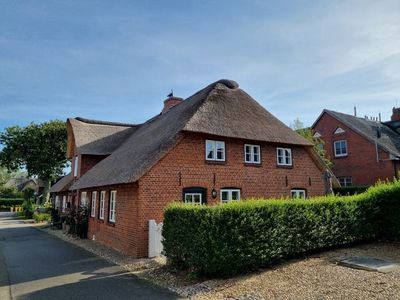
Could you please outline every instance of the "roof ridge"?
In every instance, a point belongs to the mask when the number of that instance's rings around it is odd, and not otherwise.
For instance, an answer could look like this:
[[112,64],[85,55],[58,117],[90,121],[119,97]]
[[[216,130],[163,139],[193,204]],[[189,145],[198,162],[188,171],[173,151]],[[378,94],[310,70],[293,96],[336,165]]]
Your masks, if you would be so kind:
[[137,124],[118,122],[108,121],[96,120],[92,119],[88,119],[81,117],[76,117],[72,119],[74,119],[88,124],[101,125],[119,126],[124,127],[136,127],[141,125],[142,124]]

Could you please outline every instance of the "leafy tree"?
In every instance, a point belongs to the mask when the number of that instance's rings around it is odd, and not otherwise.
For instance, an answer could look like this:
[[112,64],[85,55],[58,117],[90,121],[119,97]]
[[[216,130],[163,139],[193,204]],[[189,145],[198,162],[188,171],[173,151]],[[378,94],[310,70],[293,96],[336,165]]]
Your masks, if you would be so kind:
[[315,137],[310,127],[304,127],[304,124],[299,120],[301,119],[297,118],[291,123],[291,128],[294,130],[299,134],[314,144],[313,150],[321,157],[326,165],[330,168],[333,166],[332,162],[327,158],[325,149],[324,148],[325,143],[321,138],[317,137]]
[[26,177],[27,174],[24,172],[20,170],[18,170],[14,172],[10,172],[7,168],[3,167],[0,166],[0,186],[4,185],[6,183],[12,178],[21,178]]
[[58,120],[54,120],[40,124],[32,123],[25,127],[15,126],[7,128],[4,132],[0,133],[0,142],[4,147],[0,153],[0,165],[12,171],[15,171],[23,168],[27,170],[29,176],[38,176],[45,184],[45,189],[43,199],[48,200],[48,191],[50,187],[50,182],[58,176],[62,174],[63,169],[66,163],[66,155],[65,157],[67,136],[66,126],[65,122]]

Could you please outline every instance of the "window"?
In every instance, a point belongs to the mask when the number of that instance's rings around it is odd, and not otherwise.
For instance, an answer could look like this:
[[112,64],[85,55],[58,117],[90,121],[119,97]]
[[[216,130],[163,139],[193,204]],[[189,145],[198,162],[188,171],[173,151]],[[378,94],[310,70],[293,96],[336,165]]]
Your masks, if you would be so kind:
[[87,192],[82,192],[81,195],[81,205],[82,207],[86,207],[87,205]]
[[347,142],[346,140],[342,140],[340,141],[335,141],[334,144],[334,151],[335,157],[340,157],[347,156],[348,152],[347,151]]
[[291,198],[294,199],[305,199],[306,197],[306,191],[303,189],[292,189],[291,192]]
[[105,203],[105,193],[106,193],[105,191],[101,191],[100,195],[99,208],[99,218],[100,220],[104,220]]
[[206,160],[211,161],[225,161],[225,142],[221,141],[206,140]]
[[63,196],[62,201],[62,212],[65,212],[65,210],[67,207],[67,200],[66,202],[67,198],[66,196]]
[[78,156],[75,156],[74,165],[74,177],[77,177],[78,176],[78,172],[79,158]]
[[260,157],[260,147],[259,145],[255,145],[245,144],[244,148],[245,154],[245,162],[248,163],[252,163],[259,164],[261,160]]
[[97,192],[98,191],[94,191],[92,192],[91,207],[91,217],[95,217],[96,208]]
[[321,138],[322,135],[318,132],[315,132],[313,136],[313,137],[317,139],[320,138]]
[[56,196],[55,199],[55,209],[58,209],[60,205],[60,201],[59,196]]
[[184,200],[185,203],[192,204],[201,205],[202,203],[202,194],[200,193],[185,193]]
[[289,148],[277,148],[277,164],[281,166],[292,166],[292,150]]
[[338,177],[339,182],[342,187],[352,186],[352,178],[350,177]]
[[115,190],[110,192],[110,196],[109,211],[109,222],[115,223],[116,211],[116,194],[117,192]]
[[334,132],[334,134],[340,134],[345,132],[346,131],[341,128],[339,126]]
[[240,200],[240,189],[221,189],[220,194],[220,198],[222,203],[224,203],[232,201],[236,201]]

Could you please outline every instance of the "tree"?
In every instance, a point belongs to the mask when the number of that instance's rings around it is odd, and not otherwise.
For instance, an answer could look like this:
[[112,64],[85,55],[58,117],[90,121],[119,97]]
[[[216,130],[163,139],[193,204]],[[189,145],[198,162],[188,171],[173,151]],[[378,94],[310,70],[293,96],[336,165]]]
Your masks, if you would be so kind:
[[304,127],[304,124],[299,120],[301,119],[297,118],[291,124],[291,128],[297,132],[299,134],[308,140],[314,145],[313,148],[316,153],[321,157],[326,165],[330,168],[333,166],[332,162],[327,158],[325,149],[324,148],[325,143],[321,138],[317,137],[315,137],[313,133],[311,128],[307,127]]
[[4,132],[0,133],[0,142],[4,147],[0,153],[0,165],[11,171],[19,170],[23,168],[27,170],[29,176],[38,176],[45,184],[43,199],[48,200],[48,192],[51,181],[61,175],[66,163],[66,155],[65,157],[67,136],[66,126],[65,122],[58,120],[53,120],[40,124],[32,123],[25,127],[14,126],[7,128]]
[[6,183],[12,178],[21,178],[26,177],[27,174],[24,172],[20,170],[15,171],[17,172],[12,172],[7,169],[8,168],[2,167],[0,165],[0,187],[4,185]]

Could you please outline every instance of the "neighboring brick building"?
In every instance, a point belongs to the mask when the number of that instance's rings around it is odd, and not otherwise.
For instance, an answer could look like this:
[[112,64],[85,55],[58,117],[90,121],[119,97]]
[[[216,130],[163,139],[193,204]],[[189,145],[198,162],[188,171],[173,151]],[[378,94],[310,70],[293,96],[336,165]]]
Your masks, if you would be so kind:
[[315,135],[321,138],[325,143],[325,149],[333,164],[332,170],[338,179],[342,186],[368,186],[373,184],[379,180],[391,180],[398,176],[400,152],[400,135],[397,131],[400,127],[400,110],[393,108],[393,115],[391,121],[382,123],[377,120],[371,120],[328,110],[324,110],[312,126]]
[[148,249],[148,220],[153,219],[159,222],[163,220],[163,210],[172,200],[200,204],[213,204],[255,197],[301,197],[322,195],[331,189],[331,184],[325,167],[318,156],[312,151],[312,145],[269,113],[232,81],[221,80],[212,84],[185,100],[172,96],[165,101],[163,112],[140,125],[123,124],[94,121],[78,118],[68,120],[68,156],[72,161],[73,183],[69,190],[73,204],[88,205],[90,209],[89,237],[133,256],[146,257]]

